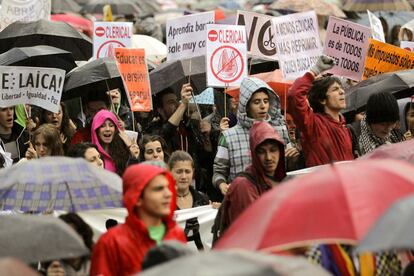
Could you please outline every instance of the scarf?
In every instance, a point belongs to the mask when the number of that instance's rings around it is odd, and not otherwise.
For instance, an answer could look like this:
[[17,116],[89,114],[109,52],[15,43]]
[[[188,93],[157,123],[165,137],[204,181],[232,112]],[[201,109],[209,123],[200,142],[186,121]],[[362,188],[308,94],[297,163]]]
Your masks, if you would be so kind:
[[358,139],[359,148],[362,155],[366,154],[372,151],[378,147],[382,145],[387,144],[396,143],[401,141],[396,134],[394,130],[388,135],[384,138],[379,137],[374,134],[371,128],[366,121],[366,116],[364,116],[364,117],[361,121],[361,131],[360,135]]

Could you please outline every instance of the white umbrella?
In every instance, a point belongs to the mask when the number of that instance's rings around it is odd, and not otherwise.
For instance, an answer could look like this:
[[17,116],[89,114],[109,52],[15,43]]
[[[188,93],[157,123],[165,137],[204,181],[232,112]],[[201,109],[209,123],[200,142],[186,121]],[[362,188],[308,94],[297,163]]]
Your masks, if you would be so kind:
[[135,48],[141,48],[145,49],[145,54],[147,59],[152,62],[156,64],[160,64],[163,59],[166,58],[167,54],[167,47],[165,44],[158,40],[150,36],[144,35],[133,35],[132,42],[132,47]]

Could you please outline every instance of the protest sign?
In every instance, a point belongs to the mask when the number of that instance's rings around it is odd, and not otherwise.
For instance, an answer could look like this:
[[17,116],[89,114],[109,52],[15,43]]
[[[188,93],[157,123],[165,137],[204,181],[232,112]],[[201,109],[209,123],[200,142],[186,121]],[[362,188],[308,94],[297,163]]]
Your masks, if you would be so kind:
[[39,106],[52,112],[57,113],[60,108],[60,103],[65,77],[65,71],[60,69],[52,68],[27,67],[15,66],[0,66],[0,107],[8,107],[20,104],[27,104]]
[[400,44],[400,48],[404,49],[408,51],[414,52],[414,41],[401,41]]
[[337,75],[346,77],[350,79],[358,81],[361,80],[364,69],[364,63],[368,45],[368,40],[371,35],[371,31],[368,27],[331,16],[328,23],[325,43],[324,54],[334,57],[335,63],[334,67],[327,72]]
[[247,74],[246,34],[244,26],[228,25],[219,25],[209,24],[207,27],[207,57],[206,61],[207,81],[207,85],[213,87],[218,87],[239,86],[242,80]]
[[295,79],[301,76],[316,62],[322,51],[319,35],[316,13],[313,10],[308,12],[291,14],[289,15],[277,17],[273,19],[273,24],[275,32],[275,41],[277,49],[277,53],[279,61],[279,65],[282,70],[284,80]]
[[152,101],[150,85],[147,66],[145,58],[145,49],[135,49],[117,48],[115,51],[115,57],[117,61],[117,65],[125,85],[130,102],[131,110],[134,111],[148,112],[152,110]]
[[132,22],[94,22],[93,43],[93,58],[111,57],[115,57],[115,48],[130,48],[132,45]]
[[10,24],[17,21],[29,22],[36,21],[42,19],[50,20],[51,10],[51,0],[4,0],[1,2],[0,19],[0,31],[6,27]]
[[244,25],[246,29],[247,37],[247,48],[248,54],[256,57],[277,60],[277,52],[276,45],[274,39],[274,30],[272,25],[272,21],[273,17],[265,15],[252,12],[242,11],[238,11],[237,16],[237,25]]
[[378,41],[373,39],[369,39],[369,46],[367,55],[365,61],[365,67],[363,77],[365,79],[370,77],[376,75],[388,72],[411,69],[414,69],[414,53],[389,44]]
[[[212,238],[211,228],[217,213],[217,209],[213,209],[211,205],[206,205],[201,207],[179,210],[174,211],[174,218],[183,230],[187,220],[196,217],[200,226],[199,229],[200,236],[205,249],[211,248]],[[91,210],[78,212],[78,215],[90,225],[94,233],[94,241],[98,240],[101,235],[107,231],[105,225],[106,220],[110,218],[114,219],[120,223],[124,223],[127,214],[127,210],[123,208],[113,208],[111,209]],[[189,241],[188,245],[195,247],[194,241]],[[62,214],[62,212],[56,212],[55,210],[56,215]]]
[[214,12],[206,12],[192,15],[188,15],[166,21],[166,31],[167,39],[166,37],[168,51],[167,58],[169,60],[176,60],[184,58],[189,58],[197,56],[205,55],[206,39],[206,24],[214,24]]
[[382,42],[385,42],[385,37],[383,27],[380,19],[368,10],[367,11],[367,12],[369,19],[370,24],[372,33],[372,38]]

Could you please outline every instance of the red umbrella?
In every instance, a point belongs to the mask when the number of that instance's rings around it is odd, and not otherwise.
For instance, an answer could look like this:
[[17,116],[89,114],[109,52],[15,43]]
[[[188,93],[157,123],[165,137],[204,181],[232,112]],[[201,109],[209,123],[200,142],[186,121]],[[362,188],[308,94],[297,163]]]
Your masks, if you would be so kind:
[[52,14],[51,16],[51,20],[54,21],[58,21],[65,22],[69,24],[73,27],[89,36],[90,37],[92,37],[93,31],[93,23],[89,20],[79,15],[73,14]]
[[318,243],[340,243],[355,244],[364,236],[372,225],[394,201],[414,192],[414,166],[407,163],[395,160],[362,160],[327,166],[303,177],[298,177],[275,188],[267,193],[255,202],[234,222],[217,243],[216,249],[235,248],[241,248],[250,250],[278,251]]
[[386,158],[403,160],[408,161],[414,164],[414,139],[406,141],[389,145],[385,145],[381,146],[373,151],[361,157],[360,159],[386,159]]
[[[255,77],[264,81],[273,89],[280,98],[282,109],[285,109],[286,103],[286,97],[288,90],[292,84],[293,82],[294,81],[283,80],[283,78],[281,70],[277,69],[275,70],[270,72],[266,72],[253,75],[250,76]],[[225,92],[234,98],[238,99],[239,98],[239,94],[240,92],[239,87],[233,87]]]

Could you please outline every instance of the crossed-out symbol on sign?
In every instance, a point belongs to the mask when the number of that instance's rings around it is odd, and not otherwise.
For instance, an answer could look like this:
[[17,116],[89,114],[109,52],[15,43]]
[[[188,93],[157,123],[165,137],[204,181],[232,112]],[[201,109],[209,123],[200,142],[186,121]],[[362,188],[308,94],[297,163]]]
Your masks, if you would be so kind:
[[240,52],[235,47],[224,45],[226,46],[221,46],[215,50],[211,56],[210,60],[210,64],[211,70],[215,78],[225,83],[230,83],[235,81],[243,74],[245,64],[242,56]]

